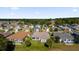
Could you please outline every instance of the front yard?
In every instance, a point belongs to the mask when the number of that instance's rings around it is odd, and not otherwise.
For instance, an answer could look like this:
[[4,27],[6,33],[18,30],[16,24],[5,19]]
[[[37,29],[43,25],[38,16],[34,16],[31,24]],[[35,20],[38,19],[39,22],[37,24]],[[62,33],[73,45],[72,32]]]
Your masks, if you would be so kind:
[[45,44],[38,41],[32,40],[31,41],[32,45],[29,47],[24,46],[26,45],[16,45],[15,50],[16,51],[47,51],[49,49],[43,45]]
[[53,44],[51,48],[46,48],[43,43],[36,41],[31,41],[32,43],[33,44],[29,47],[27,47],[23,45],[16,45],[15,50],[16,51],[79,51],[79,45],[78,44],[70,45],[66,45],[58,43]]
[[58,43],[56,44],[55,42],[54,46],[51,46],[53,47],[48,50],[53,51],[79,51],[79,44],[67,45],[62,44]]

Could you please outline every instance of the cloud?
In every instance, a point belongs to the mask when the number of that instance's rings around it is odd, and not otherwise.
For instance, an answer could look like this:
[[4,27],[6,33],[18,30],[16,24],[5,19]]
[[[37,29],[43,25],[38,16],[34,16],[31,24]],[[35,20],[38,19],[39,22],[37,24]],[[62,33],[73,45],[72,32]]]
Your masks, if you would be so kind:
[[77,9],[73,9],[73,12],[77,12],[79,10]]
[[19,10],[19,7],[11,7],[11,10]]

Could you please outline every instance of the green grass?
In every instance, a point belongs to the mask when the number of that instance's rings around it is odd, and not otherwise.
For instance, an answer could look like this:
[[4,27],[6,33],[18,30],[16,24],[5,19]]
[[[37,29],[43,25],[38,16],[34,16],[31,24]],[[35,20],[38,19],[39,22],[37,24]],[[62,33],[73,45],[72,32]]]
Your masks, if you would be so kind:
[[16,45],[15,50],[16,51],[47,51],[49,49],[43,45],[45,44],[38,41],[32,40],[31,41],[32,45],[29,47],[24,46],[26,45]]
[[79,51],[79,44],[67,45],[66,45],[62,43],[54,43],[52,47],[49,49],[52,51]]
[[53,43],[51,48],[48,48],[43,45],[45,44],[38,41],[32,40],[31,41],[32,45],[30,47],[26,47],[26,46],[22,44],[23,45],[17,45],[16,44],[15,51],[79,51],[79,44],[69,45],[65,45],[61,43]]

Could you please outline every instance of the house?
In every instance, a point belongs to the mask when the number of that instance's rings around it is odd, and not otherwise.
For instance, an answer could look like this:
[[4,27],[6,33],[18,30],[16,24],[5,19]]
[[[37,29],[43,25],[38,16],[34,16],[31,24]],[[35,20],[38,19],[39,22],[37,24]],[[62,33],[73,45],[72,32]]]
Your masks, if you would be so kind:
[[46,26],[48,25],[42,25],[41,30],[42,31],[44,31],[45,32],[48,27]]
[[79,30],[79,25],[77,24],[73,24],[68,27],[72,28],[74,30]]
[[71,32],[71,28],[67,27],[64,27],[64,31],[67,32]]
[[40,28],[34,28],[34,32],[40,32]]
[[42,27],[42,29],[41,30],[45,32],[50,32],[50,29],[47,27]]
[[72,36],[76,39],[72,40],[75,41],[73,42],[79,44],[79,32],[75,31],[72,33]]
[[50,37],[48,32],[34,32],[32,35],[33,40],[37,40],[42,42],[46,42],[48,38],[49,40]]
[[41,28],[41,25],[38,24],[34,26],[37,28]]
[[11,35],[8,37],[6,38],[9,39],[11,41],[15,41],[16,43],[20,43],[24,41],[22,40],[26,37],[30,35],[30,33],[28,32],[21,31],[16,33],[12,35]]
[[79,25],[78,25],[74,27],[74,29],[79,30]]
[[60,25],[59,28],[60,28],[65,32],[71,32],[71,28],[66,25],[64,26]]
[[0,26],[0,30],[3,30],[3,28],[4,27]]
[[35,25],[34,30],[34,32],[40,32],[41,28],[41,25]]
[[30,27],[27,25],[23,25],[23,29],[24,28]]
[[55,26],[53,27],[52,25],[52,30],[55,30],[57,28],[59,28]]
[[28,25],[24,25],[22,28],[22,31],[29,32],[30,32],[30,29]]
[[47,27],[46,32],[50,32],[49,27],[48,29]]
[[65,43],[66,45],[73,44],[73,40],[74,38],[71,34],[64,32],[54,32],[54,38],[56,36],[60,37],[59,41]]
[[0,32],[0,35],[4,35],[2,36],[7,37],[11,35],[13,33],[7,32]]
[[4,23],[2,23],[1,28],[2,26],[2,30],[5,30],[3,31],[8,32],[10,28],[10,24]]
[[79,32],[75,31],[72,33],[73,38],[74,37],[79,36]]
[[17,33],[15,32],[20,32],[18,31],[22,28],[18,25],[17,24],[14,28],[14,32]]
[[32,29],[34,28],[34,25],[30,24],[32,25],[29,25],[29,28]]

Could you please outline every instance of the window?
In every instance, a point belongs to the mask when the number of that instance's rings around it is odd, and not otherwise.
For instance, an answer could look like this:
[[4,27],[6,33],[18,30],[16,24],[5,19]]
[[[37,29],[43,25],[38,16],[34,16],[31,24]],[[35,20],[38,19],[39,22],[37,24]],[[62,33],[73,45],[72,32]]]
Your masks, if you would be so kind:
[[38,39],[39,39],[39,37],[35,38]]
[[16,39],[16,42],[23,42],[19,39]]
[[31,37],[34,39],[35,39],[35,37]]

